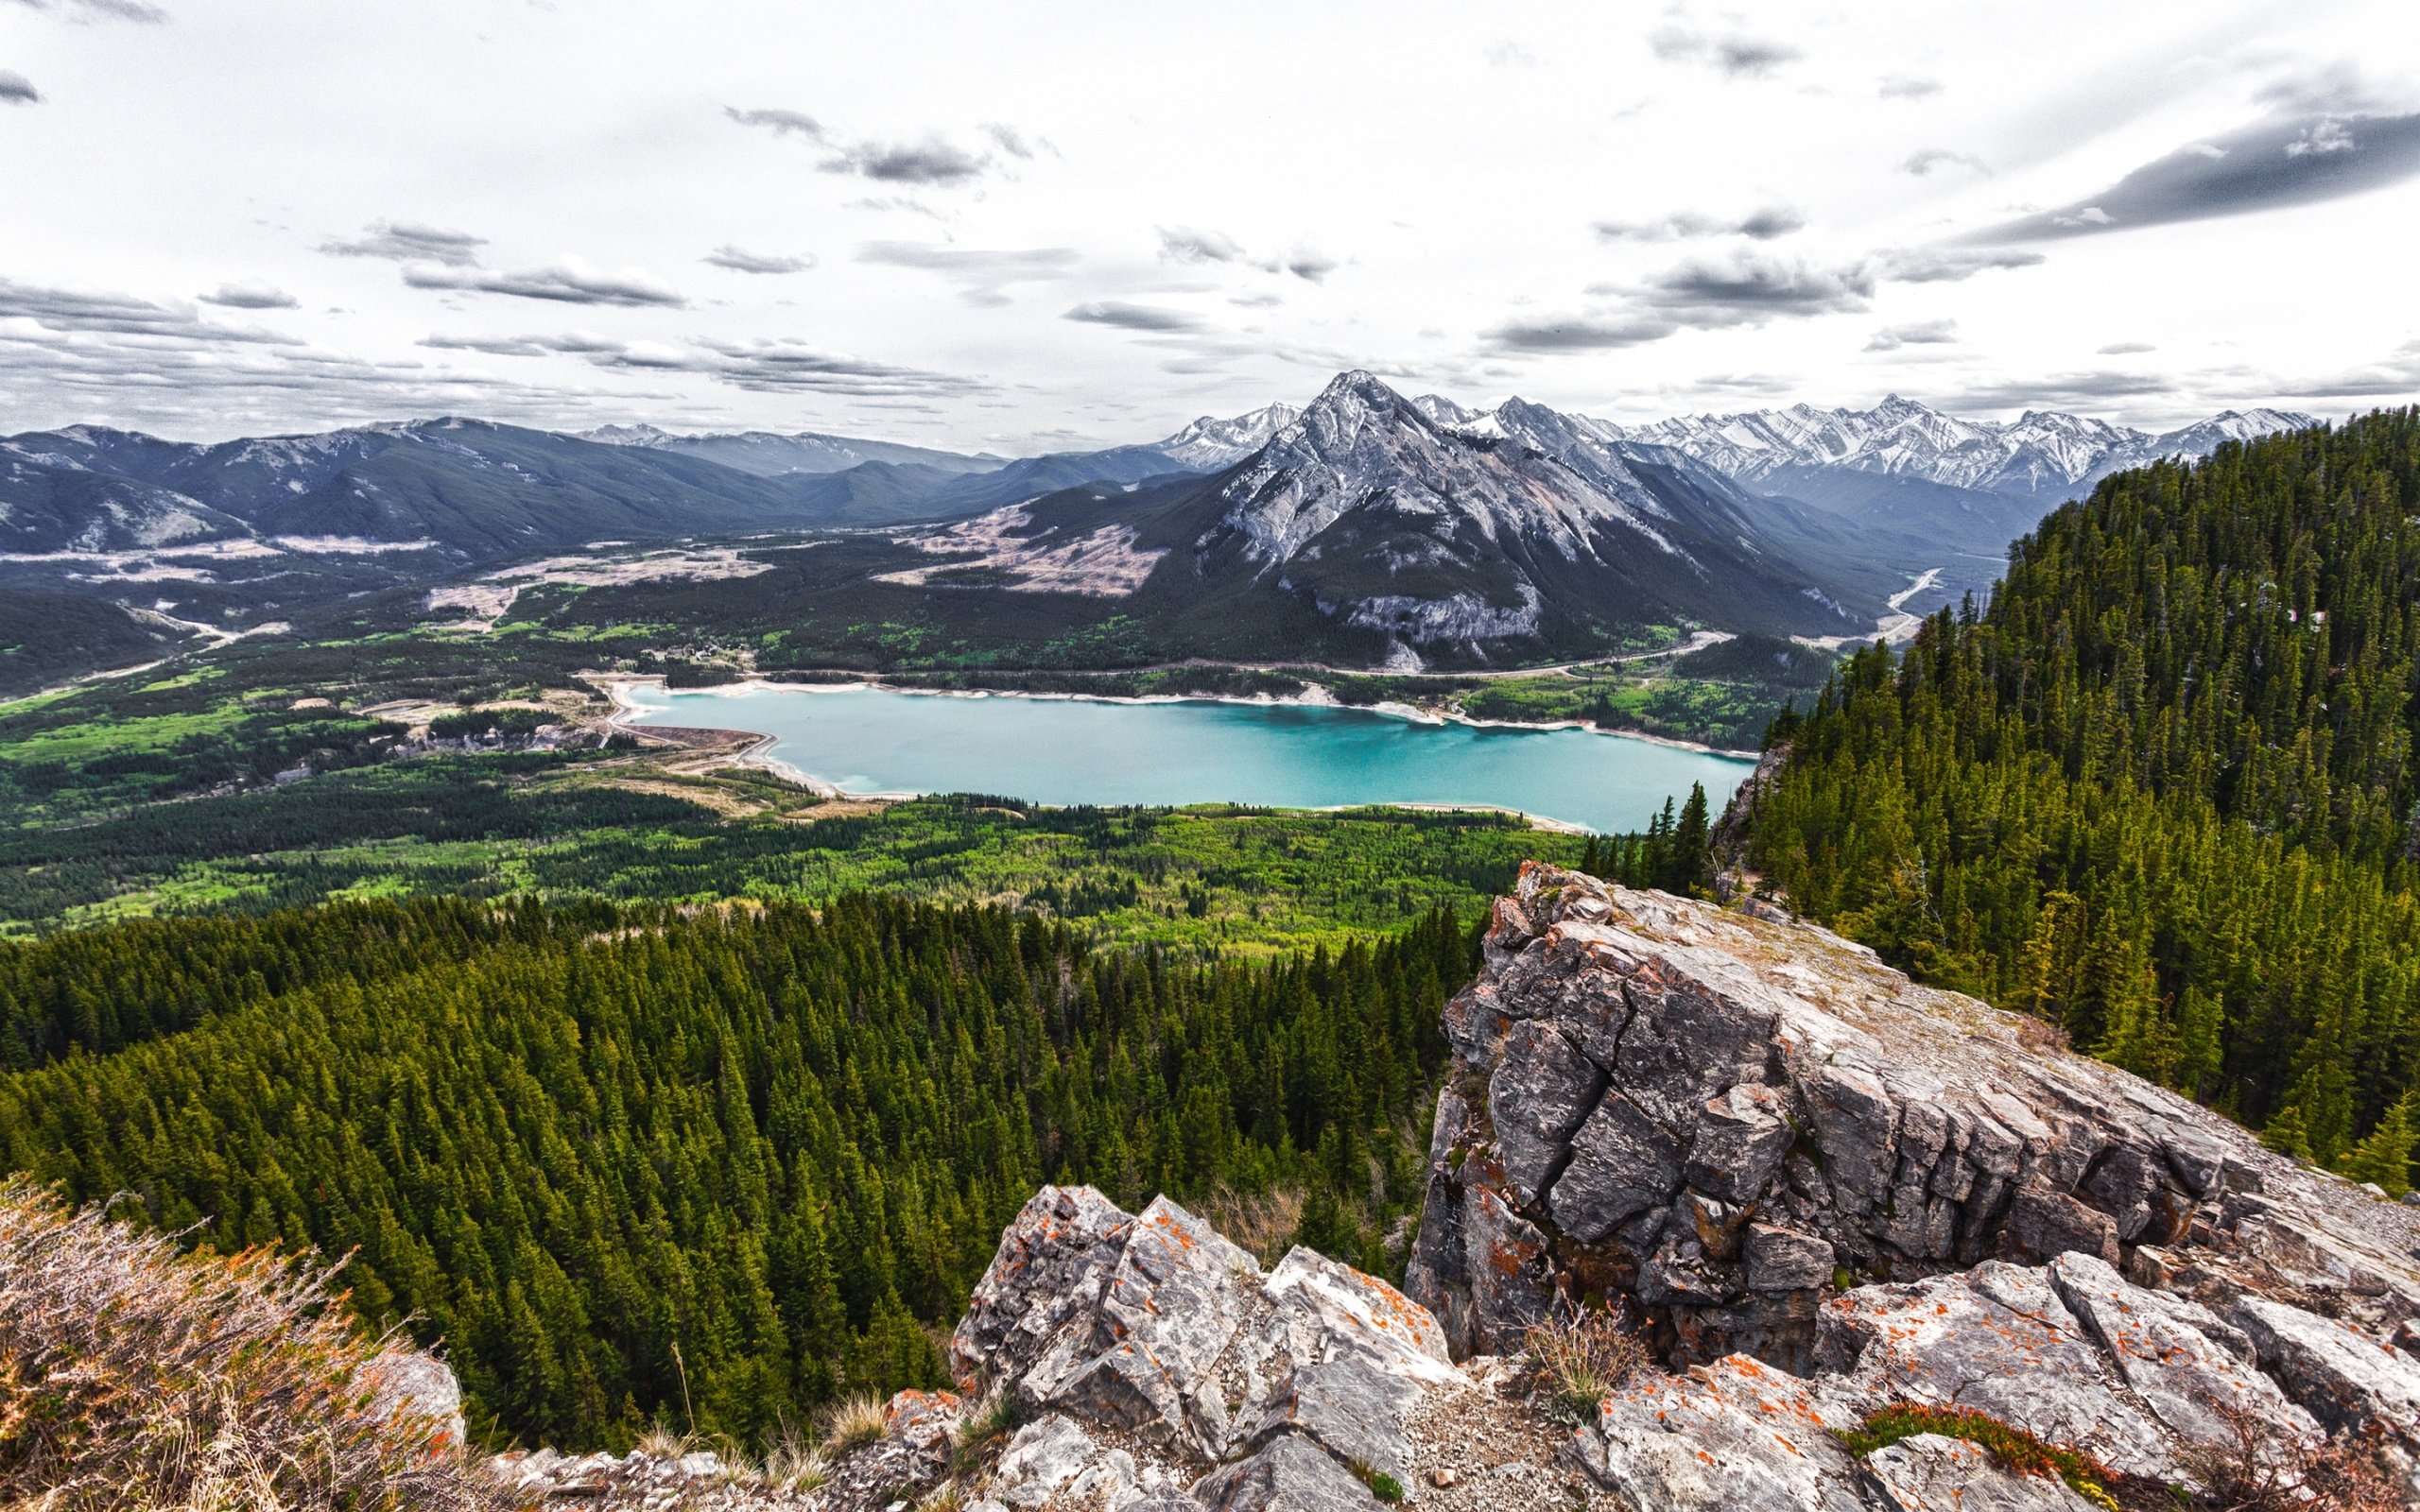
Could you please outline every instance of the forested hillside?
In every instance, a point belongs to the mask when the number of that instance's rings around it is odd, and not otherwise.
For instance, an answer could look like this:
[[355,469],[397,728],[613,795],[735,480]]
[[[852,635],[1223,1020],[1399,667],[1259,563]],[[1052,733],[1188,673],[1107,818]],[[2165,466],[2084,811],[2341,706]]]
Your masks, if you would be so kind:
[[2389,1125],[2355,1164],[2400,1167],[2420,1077],[2420,788],[2411,760],[2420,713],[2420,409],[2227,447],[2198,466],[2161,465],[2112,477],[2014,545],[2006,582],[1987,610],[1936,615],[1897,662],[1877,649],[1855,658],[1792,736],[1789,760],[1754,815],[1751,859],[1807,914],[1837,925],[1927,977],[2056,1019],[2085,1048],[2268,1127],[2273,1143],[2335,1162],[2384,1119]]
[[559,1445],[625,1444],[653,1419],[755,1439],[842,1392],[942,1383],[927,1325],[954,1320],[1009,1219],[1041,1181],[1091,1181],[1132,1208],[1161,1190],[1207,1206],[1240,1238],[1299,1239],[1374,1269],[1400,1268],[1384,1237],[1420,1193],[1427,1100],[1443,1056],[1436,1009],[1473,969],[1475,941],[1443,911],[1389,940],[1268,961],[1179,966],[1153,953],[1091,953],[1063,927],[1002,910],[853,894],[825,908],[362,902],[246,919],[142,921],[0,948],[8,1059],[26,1069],[0,1077],[0,1162],[93,1199],[129,1192],[152,1222],[224,1250],[269,1241],[355,1256],[345,1274],[361,1313],[446,1343],[482,1432]]

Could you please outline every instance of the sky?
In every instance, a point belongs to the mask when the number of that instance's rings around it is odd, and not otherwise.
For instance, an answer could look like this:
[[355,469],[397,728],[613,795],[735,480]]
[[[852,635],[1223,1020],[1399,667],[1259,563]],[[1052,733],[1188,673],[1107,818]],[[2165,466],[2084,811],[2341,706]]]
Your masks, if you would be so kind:
[[0,432],[95,421],[198,440],[452,413],[562,429],[642,421],[675,430],[811,430],[1010,454],[1154,439],[1194,418],[1306,399],[1345,367],[1480,406],[1512,396],[1619,421],[1903,395],[1979,419],[2057,407],[2153,428],[2265,404],[2333,417],[2420,395],[2420,7],[2404,0],[1781,5],[1294,3],[977,5],[464,0],[0,0]]

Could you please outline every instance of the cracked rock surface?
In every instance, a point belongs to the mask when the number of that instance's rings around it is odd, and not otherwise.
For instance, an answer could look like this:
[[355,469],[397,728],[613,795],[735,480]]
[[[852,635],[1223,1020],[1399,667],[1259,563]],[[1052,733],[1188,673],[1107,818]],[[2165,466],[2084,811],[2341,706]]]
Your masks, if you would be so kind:
[[[1861,947],[1766,907],[1732,912],[1531,863],[1492,916],[1479,977],[1444,1010],[1453,1058],[1432,1135],[1429,1185],[1405,1290],[1437,1315],[1456,1357],[1508,1353],[1556,1306],[1604,1303],[1634,1321],[1668,1368],[1609,1398],[1579,1451],[1597,1478],[1636,1507],[1929,1506],[1962,1455],[1935,1445],[1853,1466],[1832,1435],[1888,1406],[1908,1403],[1980,1411],[2143,1480],[2190,1488],[2196,1465],[2223,1449],[2285,1461],[2333,1434],[2374,1432],[2420,1464],[2420,1269],[2414,1211],[2273,1154],[2226,1119],[2106,1064],[2059,1049],[2032,1022],[1907,979]],[[1984,1493],[1970,1505],[2065,1505],[2039,1485]]]

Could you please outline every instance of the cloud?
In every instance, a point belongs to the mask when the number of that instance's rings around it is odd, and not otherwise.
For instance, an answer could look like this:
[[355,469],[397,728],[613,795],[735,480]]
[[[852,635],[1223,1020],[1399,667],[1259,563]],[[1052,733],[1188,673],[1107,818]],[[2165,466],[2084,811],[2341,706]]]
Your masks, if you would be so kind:
[[934,273],[959,284],[961,300],[987,308],[1008,303],[1006,288],[1019,283],[1054,281],[1071,275],[1079,260],[1074,249],[1055,247],[993,249],[968,249],[894,241],[875,241],[861,246],[856,261],[919,269]]
[[647,341],[626,341],[594,333],[577,331],[554,335],[481,336],[435,335],[423,339],[421,347],[512,357],[571,356],[601,369],[697,373],[735,387],[756,392],[809,392],[877,398],[958,396],[981,391],[982,386],[964,377],[860,359],[783,337],[735,341],[700,339],[679,345]]
[[819,166],[823,172],[855,174],[879,181],[948,186],[982,175],[991,161],[964,150],[935,135],[915,143],[860,143],[850,146]]
[[1744,252],[1729,257],[1687,260],[1650,279],[1646,298],[1656,306],[1703,318],[1734,311],[1744,317],[1741,322],[1702,319],[1691,323],[1740,323],[1771,313],[1810,314],[1860,309],[1875,288],[1876,275],[1868,263],[1826,266],[1797,259],[1786,259],[1760,252]]
[[1285,271],[1315,284],[1323,282],[1326,276],[1342,265],[1339,261],[1310,249],[1300,249],[1287,256],[1282,262]]
[[762,275],[786,274],[805,270],[816,266],[816,259],[810,255],[787,255],[752,252],[726,244],[701,259],[704,263],[739,272]]
[[[843,139],[831,132],[818,119],[794,110],[725,108],[724,115],[739,125],[769,130],[778,136],[796,135],[831,148],[833,154],[819,164],[820,171],[858,176],[883,182],[948,186],[979,177],[990,167],[993,160],[959,147],[935,133],[914,142],[886,142],[870,139]],[[1030,157],[1030,150],[1011,128],[994,125],[984,129],[1005,149],[1019,157]]]
[[1925,98],[1940,94],[1944,87],[1939,81],[1930,77],[1894,73],[1880,79],[1877,86],[1877,96],[1884,99],[1911,100]]
[[592,389],[503,383],[489,375],[433,368],[421,360],[372,361],[316,348],[284,334],[207,319],[193,306],[112,292],[51,287],[0,279],[0,390],[22,419],[60,422],[93,420],[222,435],[242,424],[292,427],[302,416],[316,423],[388,417],[399,413],[473,412],[499,418],[544,418],[576,410],[597,394]]
[[1899,171],[1917,177],[1926,177],[1945,167],[1962,167],[1979,173],[1988,174],[1990,170],[1980,159],[1972,155],[1937,147],[1927,147],[1912,153],[1898,164]]
[[1160,257],[1164,260],[1187,264],[1230,264],[1257,268],[1268,273],[1287,273],[1316,284],[1343,265],[1341,261],[1303,246],[1288,253],[1270,255],[1253,254],[1232,237],[1212,230],[1159,227]]
[[1020,160],[1030,160],[1036,156],[1037,147],[1048,145],[1030,142],[1013,127],[1002,123],[987,122],[980,128],[1004,151]]
[[1503,352],[1544,353],[1611,350],[1648,344],[1685,331],[1762,326],[1774,319],[1864,312],[1876,290],[1885,284],[1958,282],[1988,269],[2022,266],[2042,261],[2040,255],[2002,249],[1894,249],[1831,265],[1782,256],[1760,247],[1747,247],[1723,255],[1688,258],[1634,285],[1599,284],[1587,291],[1606,301],[1597,308],[1574,314],[1514,318],[1483,334],[1490,346]]
[[154,25],[164,23],[169,18],[166,11],[143,0],[15,0],[33,10],[60,14],[76,22],[120,21]]
[[2218,138],[2187,145],[2130,173],[2106,189],[2075,203],[2026,216],[1977,232],[1969,240],[1984,244],[2045,241],[2251,214],[2353,196],[2394,184],[2420,173],[2420,114],[2386,115],[2271,117]]
[[700,344],[712,360],[702,369],[717,381],[756,392],[815,392],[861,396],[959,395],[980,391],[984,386],[964,377],[880,363],[827,352],[789,338],[763,338],[741,342],[709,342]]
[[243,280],[221,284],[216,292],[199,296],[201,302],[226,307],[256,310],[298,307],[299,301],[292,296],[264,281]]
[[2097,349],[2097,353],[2104,355],[2121,355],[2152,352],[2158,349],[2152,344],[2139,342],[2116,342]]
[[1905,324],[1877,331],[1863,349],[1870,352],[1891,352],[1909,346],[1954,344],[1958,342],[1957,322],[1952,318]]
[[1954,413],[1961,408],[1992,409],[2043,407],[2090,407],[2113,400],[2164,395],[2178,392],[2178,386],[2168,377],[2099,370],[2048,375],[2030,380],[2014,380],[1972,387],[1941,402]]
[[2013,249],[1951,248],[1937,246],[1893,249],[1876,254],[1875,260],[1885,281],[1918,284],[1962,282],[1979,272],[2036,266],[2045,261],[2043,254]]
[[798,112],[776,109],[741,109],[726,106],[724,114],[739,125],[765,129],[778,135],[795,134],[819,142],[825,140],[825,129],[814,118]]
[[1497,39],[1487,43],[1482,49],[1482,58],[1490,66],[1497,68],[1536,68],[1541,60],[1527,45],[1513,39]]
[[141,337],[173,341],[221,343],[286,343],[289,338],[258,328],[219,326],[204,320],[189,307],[112,293],[27,284],[0,276],[0,319],[21,318],[56,333]]
[[550,267],[515,271],[423,265],[407,265],[403,273],[404,284],[416,288],[464,290],[565,303],[631,307],[652,306],[680,307],[686,303],[681,295],[649,275],[635,268],[614,273],[592,268],[577,259],[570,259]]
[[418,344],[430,349],[472,351],[493,355],[527,356],[568,354],[587,356],[618,356],[628,350],[629,344],[597,334],[578,332],[553,336],[464,336],[431,335]]
[[1201,324],[1198,318],[1183,312],[1116,301],[1100,301],[1079,304],[1063,312],[1063,319],[1111,326],[1128,330],[1157,333],[1188,332],[1200,329]]
[[25,76],[9,70],[0,70],[0,103],[22,105],[39,103],[43,100],[42,94]]
[[1241,245],[1224,233],[1208,230],[1163,227],[1158,229],[1161,245],[1160,255],[1163,259],[1187,264],[1245,262],[1250,260]]
[[1757,78],[1771,77],[1782,66],[1804,58],[1804,50],[1782,41],[1737,32],[1718,36],[1676,22],[1660,27],[1648,38],[1651,48],[1662,60],[1707,65],[1733,78]]
[[2384,359],[2329,374],[2298,378],[2279,378],[2262,374],[2258,387],[2246,387],[2237,397],[2261,404],[2275,396],[2286,395],[2308,399],[2409,400],[2420,395],[2420,340],[2409,341]]
[[408,222],[373,223],[358,240],[322,242],[318,250],[331,256],[372,258],[402,262],[426,262],[451,266],[470,266],[477,261],[477,249],[487,244],[485,237]]
[[1646,315],[1612,316],[1549,316],[1511,319],[1486,334],[1490,343],[1499,351],[1534,353],[1560,353],[1617,349],[1657,342],[1680,329],[1675,321]]
[[1693,212],[1678,212],[1649,221],[1599,221],[1592,227],[1599,239],[1659,242],[1738,234],[1757,240],[1774,239],[1804,228],[1806,221],[1802,213],[1789,206],[1773,205],[1737,218],[1712,216]]

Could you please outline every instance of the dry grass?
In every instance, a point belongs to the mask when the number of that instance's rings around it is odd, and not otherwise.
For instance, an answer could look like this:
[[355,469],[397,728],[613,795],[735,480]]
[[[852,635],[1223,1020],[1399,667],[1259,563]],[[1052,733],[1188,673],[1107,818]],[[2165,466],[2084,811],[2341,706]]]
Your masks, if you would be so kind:
[[778,1490],[803,1495],[820,1488],[828,1478],[828,1464],[823,1450],[811,1442],[795,1426],[785,1421],[769,1445],[763,1458],[761,1477]]
[[1213,1229],[1253,1256],[1266,1269],[1281,1261],[1300,1228],[1305,1194],[1300,1187],[1279,1188],[1264,1194],[1241,1194],[1220,1184],[1196,1211]]
[[2072,1048],[2068,1031],[2064,1027],[2030,1013],[2017,1014],[2016,1036],[2020,1045],[2032,1051],[2052,1053],[2066,1052]]
[[881,1438],[887,1424],[886,1401],[878,1396],[859,1395],[846,1399],[833,1407],[827,1419],[822,1445],[825,1454],[837,1455]]
[[2299,1512],[2325,1507],[2330,1512],[2395,1512],[2407,1504],[2394,1489],[2376,1438],[2350,1435],[2315,1446],[2299,1443],[2258,1416],[2239,1409],[2226,1409],[2232,1437],[2226,1445],[2189,1456],[2187,1467],[2205,1488],[2194,1506],[2220,1512]]
[[636,1452],[662,1459],[677,1459],[699,1445],[694,1435],[678,1432],[659,1418],[639,1435],[632,1447]]
[[942,1481],[915,1503],[919,1512],[960,1512],[966,1504],[966,1494],[963,1486],[955,1479]]
[[466,1467],[450,1432],[433,1420],[381,1412],[376,1403],[378,1379],[407,1358],[397,1339],[365,1340],[349,1326],[331,1283],[337,1270],[257,1249],[228,1258],[179,1255],[170,1243],[17,1180],[0,1186],[0,1505],[60,1512],[316,1512],[407,1506],[443,1512],[488,1512],[508,1503]]
[[1610,1314],[1559,1299],[1546,1322],[1528,1329],[1524,1349],[1538,1389],[1546,1395],[1550,1413],[1578,1426],[1590,1420],[1602,1401],[1634,1373],[1649,1366],[1651,1360],[1644,1343]]

